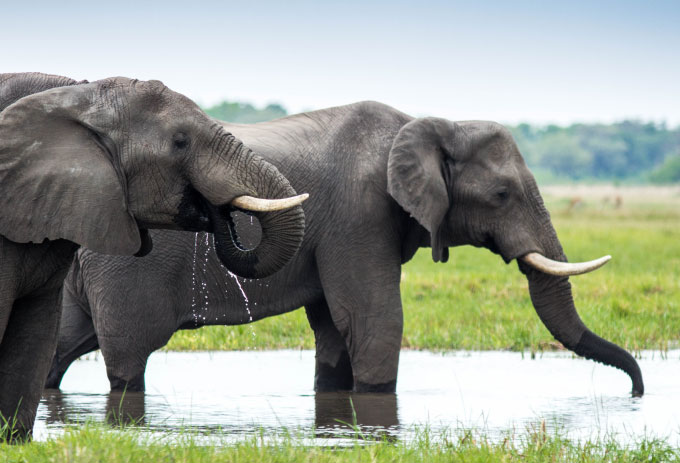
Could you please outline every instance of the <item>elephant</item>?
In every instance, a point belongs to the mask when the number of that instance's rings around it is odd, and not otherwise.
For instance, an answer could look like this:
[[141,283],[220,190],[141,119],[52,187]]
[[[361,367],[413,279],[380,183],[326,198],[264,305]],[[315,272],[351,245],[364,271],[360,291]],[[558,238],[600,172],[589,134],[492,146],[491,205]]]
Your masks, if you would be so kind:
[[[281,268],[300,246],[304,229],[304,215],[299,204],[305,196],[297,196],[285,177],[207,115],[189,98],[174,92],[158,81],[141,81],[120,77],[81,83],[65,77],[35,73],[0,74],[0,288],[0,439],[13,441],[30,438],[36,412],[55,349],[61,310],[61,288],[78,246],[113,255],[142,255],[151,251],[152,243],[148,230],[158,228],[213,232],[219,261],[234,272],[252,278],[266,276]],[[257,249],[245,250],[239,245],[231,218],[232,211],[251,209],[263,219],[263,240]]]
[[531,299],[541,321],[558,341],[576,354],[623,370],[631,378],[633,395],[643,395],[644,388],[640,368],[629,352],[589,331],[577,314],[568,277],[601,266],[609,256],[587,263],[568,263],[535,181],[508,129],[490,121],[453,121],[433,117],[415,118],[378,102],[359,103],[304,113],[253,125],[222,124],[281,170],[297,190],[311,193],[305,208],[306,232],[300,251],[279,273],[258,281],[238,278],[219,267],[209,234],[190,234],[161,230],[155,232],[156,250],[142,259],[105,256],[88,249],[80,250],[65,282],[62,320],[57,349],[46,387],[57,388],[69,365],[82,354],[101,348],[112,389],[143,390],[145,365],[151,352],[164,346],[175,331],[209,325],[239,325],[304,307],[315,336],[316,351],[314,387],[316,391],[395,392],[403,322],[400,288],[401,267],[421,247],[430,247],[434,262],[447,262],[450,247],[465,245],[487,248],[508,263],[515,260],[528,280]]

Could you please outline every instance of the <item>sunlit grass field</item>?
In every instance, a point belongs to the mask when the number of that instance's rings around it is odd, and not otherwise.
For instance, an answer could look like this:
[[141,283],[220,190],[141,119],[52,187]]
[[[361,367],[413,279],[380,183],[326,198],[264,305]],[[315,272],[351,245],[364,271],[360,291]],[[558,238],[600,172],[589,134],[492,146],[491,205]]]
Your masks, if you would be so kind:
[[[613,255],[613,260],[597,272],[571,278],[577,308],[585,323],[596,333],[634,351],[644,349],[666,349],[680,346],[680,187],[652,188],[579,187],[548,187],[541,190],[568,258],[573,261],[588,260],[607,254]],[[505,349],[534,351],[560,348],[540,322],[530,302],[526,281],[514,262],[508,265],[490,251],[469,247],[451,248],[451,259],[445,264],[432,263],[429,249],[423,249],[403,268],[401,285],[405,323],[402,347],[414,349]],[[314,348],[313,336],[303,310],[245,325],[232,327],[211,327],[176,333],[166,349],[175,350]]]

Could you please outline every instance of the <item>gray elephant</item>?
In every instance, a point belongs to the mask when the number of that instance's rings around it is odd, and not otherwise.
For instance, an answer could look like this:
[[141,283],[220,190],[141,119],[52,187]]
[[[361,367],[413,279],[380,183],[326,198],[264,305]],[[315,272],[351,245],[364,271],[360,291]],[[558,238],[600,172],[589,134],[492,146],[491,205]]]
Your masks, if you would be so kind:
[[[296,252],[303,235],[304,218],[300,205],[280,212],[260,213],[267,229],[259,250],[242,251],[234,239],[230,213],[234,207],[263,209],[294,205],[294,190],[276,168],[258,157],[204,113],[191,100],[168,89],[158,81],[143,82],[122,77],[81,84],[67,78],[41,74],[1,74],[0,79],[0,409],[0,438],[21,439],[30,435],[41,394],[54,353],[61,310],[61,287],[79,244],[105,254],[130,255],[143,254],[152,249],[148,229],[160,228],[213,231],[220,262],[233,271],[249,277],[265,276],[277,270]],[[279,198],[264,203],[260,198]]]
[[56,389],[70,363],[84,353],[101,348],[112,389],[143,390],[145,366],[149,353],[165,345],[175,330],[222,324],[241,324],[304,307],[316,340],[316,391],[350,390],[391,392],[395,390],[403,320],[399,286],[401,266],[421,247],[431,247],[434,262],[449,260],[448,248],[465,244],[490,249],[508,263],[515,259],[528,279],[531,298],[541,320],[558,341],[577,354],[622,369],[631,377],[635,395],[644,393],[640,369],[630,353],[590,332],[576,313],[568,276],[601,265],[605,259],[584,264],[568,264],[535,182],[509,132],[498,123],[477,121],[455,122],[437,118],[413,118],[387,106],[369,101],[292,116],[256,125],[224,125],[278,167],[297,189],[312,194],[305,208],[307,227],[302,248],[281,272],[259,281],[238,279],[224,271],[216,260],[209,236],[156,231],[157,250],[142,259],[104,256],[88,250],[81,250],[65,283],[63,316],[57,351],[47,385]]

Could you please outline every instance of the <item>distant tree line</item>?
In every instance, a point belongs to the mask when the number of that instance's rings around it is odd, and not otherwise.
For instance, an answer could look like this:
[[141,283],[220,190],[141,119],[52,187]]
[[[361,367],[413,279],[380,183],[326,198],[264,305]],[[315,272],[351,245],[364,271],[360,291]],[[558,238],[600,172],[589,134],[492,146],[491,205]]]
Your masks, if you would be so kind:
[[224,101],[216,105],[207,108],[203,108],[206,113],[213,117],[227,122],[242,123],[253,123],[266,121],[286,116],[287,112],[285,108],[278,104],[270,104],[261,109],[257,109],[252,105],[247,103],[231,102]]
[[[509,127],[528,165],[542,183],[585,180],[594,181],[607,181],[667,183],[680,183],[680,127],[671,130],[664,124],[646,123],[635,121],[624,121],[612,124],[575,124],[565,127],[553,125],[543,126],[534,126],[525,123]],[[225,121],[239,123],[255,123],[286,116],[287,110],[279,104],[270,104],[260,109],[250,104],[225,101],[204,110],[210,115]]]
[[665,183],[680,182],[680,128],[669,129],[663,124],[646,123],[635,121],[625,121],[612,124],[574,124],[567,127],[551,126],[539,127],[523,124],[510,128],[528,165],[546,180],[584,180],[627,181]]

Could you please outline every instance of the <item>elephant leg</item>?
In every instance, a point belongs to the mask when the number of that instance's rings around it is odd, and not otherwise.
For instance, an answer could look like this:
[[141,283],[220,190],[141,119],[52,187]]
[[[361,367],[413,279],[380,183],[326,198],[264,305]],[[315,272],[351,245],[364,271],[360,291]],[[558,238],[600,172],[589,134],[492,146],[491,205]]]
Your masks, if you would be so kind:
[[347,346],[344,339],[333,322],[328,305],[325,301],[305,306],[307,317],[315,335],[316,355],[314,390],[318,392],[345,391],[353,389],[353,373]]
[[342,256],[330,252],[317,257],[322,285],[333,322],[346,343],[354,378],[354,390],[358,392],[395,392],[403,324],[403,316],[399,290],[400,270],[399,249],[393,250],[386,246],[371,246],[370,253],[363,248],[355,250],[343,250]]
[[139,345],[139,341],[122,333],[120,336],[100,336],[99,340],[101,351],[105,361],[107,374],[110,383],[111,391],[145,391],[145,372],[147,361],[151,351],[141,350]]
[[67,280],[64,287],[62,301],[62,312],[56,350],[46,383],[44,388],[53,389],[59,388],[63,377],[69,367],[78,357],[98,349],[99,345],[93,321],[88,310],[86,311],[83,306],[87,307],[88,301],[84,298],[78,298],[70,287]]
[[0,345],[0,392],[0,412],[3,418],[3,424],[8,424],[3,433],[10,440],[22,440],[30,437],[44,384],[55,348],[61,308],[60,300],[61,288],[54,288],[37,295],[24,297],[14,302],[5,333]]

